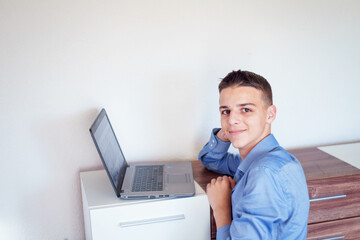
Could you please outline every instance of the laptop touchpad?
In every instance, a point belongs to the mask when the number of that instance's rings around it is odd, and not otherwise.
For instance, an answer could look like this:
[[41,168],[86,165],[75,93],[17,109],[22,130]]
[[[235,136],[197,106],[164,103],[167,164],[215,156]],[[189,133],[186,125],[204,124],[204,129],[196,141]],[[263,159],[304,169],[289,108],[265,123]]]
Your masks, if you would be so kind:
[[187,178],[186,174],[182,174],[184,175],[168,175],[168,183],[171,184],[180,184],[185,183],[187,182]]

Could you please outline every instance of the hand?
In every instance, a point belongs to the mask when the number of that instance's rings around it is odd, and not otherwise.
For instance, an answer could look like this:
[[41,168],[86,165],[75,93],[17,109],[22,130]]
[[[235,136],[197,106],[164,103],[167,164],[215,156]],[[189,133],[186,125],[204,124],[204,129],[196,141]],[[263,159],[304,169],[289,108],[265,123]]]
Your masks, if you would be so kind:
[[212,179],[210,183],[207,186],[207,193],[209,202],[213,210],[217,228],[218,229],[223,226],[231,224],[231,192],[235,185],[235,181],[231,177],[223,176],[216,179]]
[[222,128],[216,135],[219,139],[225,142],[229,142],[230,141],[226,135],[224,130]]

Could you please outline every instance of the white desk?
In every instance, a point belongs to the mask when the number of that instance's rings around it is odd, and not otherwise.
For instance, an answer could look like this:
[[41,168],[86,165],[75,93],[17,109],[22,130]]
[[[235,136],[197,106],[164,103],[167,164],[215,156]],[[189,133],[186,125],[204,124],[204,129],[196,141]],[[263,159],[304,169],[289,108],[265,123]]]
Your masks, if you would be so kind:
[[319,149],[353,166],[359,169],[360,169],[360,142],[355,142],[357,143],[352,143],[335,145],[322,147],[319,147]]
[[86,239],[104,239],[108,240],[115,239],[170,239],[174,240],[193,239],[210,239],[210,209],[206,194],[199,185],[195,182],[196,193],[194,197],[171,199],[131,200],[121,200],[117,198],[114,192],[104,169],[98,171],[80,172]]

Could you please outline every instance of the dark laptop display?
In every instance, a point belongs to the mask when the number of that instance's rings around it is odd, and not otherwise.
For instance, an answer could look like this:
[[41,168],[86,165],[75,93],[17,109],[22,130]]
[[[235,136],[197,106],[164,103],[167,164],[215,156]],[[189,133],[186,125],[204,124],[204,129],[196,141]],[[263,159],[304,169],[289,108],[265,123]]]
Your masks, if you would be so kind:
[[105,109],[102,110],[93,124],[90,129],[91,134],[104,166],[106,170],[111,182],[114,189],[118,197],[120,196],[120,190],[123,180],[123,176],[119,177],[125,173],[121,174],[121,170],[125,170],[127,165],[124,156],[116,138],[116,136],[113,130],[110,122],[106,113]]

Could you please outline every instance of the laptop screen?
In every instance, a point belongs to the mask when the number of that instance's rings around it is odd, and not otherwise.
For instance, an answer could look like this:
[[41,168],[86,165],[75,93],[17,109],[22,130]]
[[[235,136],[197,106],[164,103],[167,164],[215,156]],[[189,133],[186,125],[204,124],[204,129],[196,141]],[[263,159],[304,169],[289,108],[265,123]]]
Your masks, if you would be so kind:
[[106,112],[103,108],[93,124],[90,129],[91,134],[100,156],[103,162],[103,164],[108,174],[114,188],[118,196],[120,193],[120,189],[122,184],[123,176],[125,172],[127,164],[125,160],[124,156],[119,145],[112,127]]

